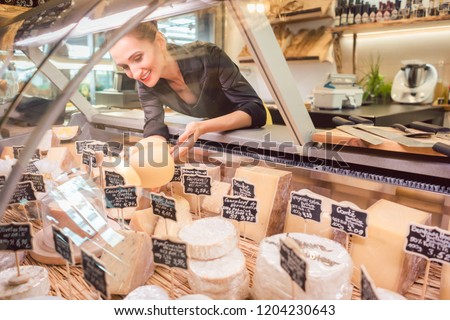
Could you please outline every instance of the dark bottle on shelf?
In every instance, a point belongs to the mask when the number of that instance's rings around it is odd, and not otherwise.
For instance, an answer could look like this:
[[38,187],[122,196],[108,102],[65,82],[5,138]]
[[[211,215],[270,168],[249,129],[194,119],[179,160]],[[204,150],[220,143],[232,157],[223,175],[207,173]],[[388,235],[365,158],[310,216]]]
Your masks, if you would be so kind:
[[362,22],[363,7],[360,0],[356,0],[355,9],[355,14],[354,23],[357,24],[361,24]]
[[338,27],[341,26],[341,22],[342,4],[342,0],[341,0],[337,2],[335,9],[334,27]]
[[372,23],[376,22],[376,15],[378,10],[376,6],[374,5],[372,5],[370,9],[369,20]]
[[341,26],[345,26],[348,25],[348,8],[347,1],[345,0],[343,0],[342,6],[341,19]]
[[348,25],[352,25],[356,22],[354,21],[355,15],[355,7],[353,1],[354,0],[349,0],[348,13],[347,17],[347,21]]
[[387,1],[387,2],[388,3],[384,4],[383,17],[384,21],[388,21],[391,20],[391,14],[392,10],[391,5],[391,1]]
[[379,7],[376,13],[376,22],[380,22],[384,21],[384,3],[380,2],[379,5]]
[[364,24],[370,22],[370,6],[369,2],[366,1],[364,4],[363,8],[362,19],[362,23]]
[[391,20],[396,20],[400,18],[399,12],[401,4],[401,0],[395,0],[395,4],[392,5],[393,7],[391,14]]

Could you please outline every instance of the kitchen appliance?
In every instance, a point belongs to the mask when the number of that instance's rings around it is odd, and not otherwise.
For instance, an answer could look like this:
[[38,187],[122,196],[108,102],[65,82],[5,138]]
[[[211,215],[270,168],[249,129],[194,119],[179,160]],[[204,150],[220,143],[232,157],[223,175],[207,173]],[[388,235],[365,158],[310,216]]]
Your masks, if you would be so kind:
[[402,61],[403,66],[394,78],[391,91],[391,97],[393,101],[401,103],[412,104],[428,104],[432,103],[435,89],[438,79],[438,74],[436,68],[430,64],[426,64],[419,61]]
[[352,108],[359,108],[362,104],[363,90],[357,83],[357,77],[353,74],[330,74],[324,85],[313,90],[314,100],[314,107],[321,109],[331,109]]

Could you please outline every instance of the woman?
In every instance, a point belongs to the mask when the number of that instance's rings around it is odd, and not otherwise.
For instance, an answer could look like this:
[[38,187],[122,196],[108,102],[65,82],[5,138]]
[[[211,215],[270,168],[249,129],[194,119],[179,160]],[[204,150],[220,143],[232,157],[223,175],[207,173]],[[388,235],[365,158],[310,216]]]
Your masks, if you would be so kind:
[[[266,110],[263,103],[251,86],[242,75],[238,68],[222,50],[213,44],[201,42],[196,42],[181,46],[166,43],[164,36],[158,31],[154,23],[148,22],[142,24],[118,41],[111,49],[110,53],[117,66],[122,68],[127,76],[138,81],[138,94],[145,114],[144,137],[157,136],[167,140],[169,136],[168,128],[164,123],[164,113],[163,106],[167,106],[176,111],[194,117],[207,118],[207,120],[189,123],[179,138],[178,143],[186,142],[191,135],[194,142],[202,135],[209,132],[225,131],[242,128],[255,128],[263,126],[270,115]],[[187,153],[184,149],[180,154]]]

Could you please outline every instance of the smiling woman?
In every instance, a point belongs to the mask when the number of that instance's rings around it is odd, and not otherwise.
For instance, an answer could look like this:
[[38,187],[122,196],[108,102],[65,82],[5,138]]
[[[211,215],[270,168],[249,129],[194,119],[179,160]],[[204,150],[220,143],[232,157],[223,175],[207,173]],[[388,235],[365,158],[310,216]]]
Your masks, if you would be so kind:
[[[197,41],[183,45],[169,44],[153,22],[147,22],[140,25],[121,39],[111,48],[110,53],[117,66],[123,69],[127,76],[138,81],[138,90],[140,101],[145,113],[144,137],[155,135],[168,139],[169,135],[168,130],[164,122],[163,106],[167,106],[180,113],[200,118],[206,118],[207,120],[189,123],[186,127],[185,131],[179,138],[179,143],[186,142],[192,135],[194,143],[201,135],[210,132],[225,131],[243,128],[256,128],[265,125],[269,114],[255,91],[243,76],[238,68],[223,50],[211,43]],[[188,149],[180,150],[181,157]]]

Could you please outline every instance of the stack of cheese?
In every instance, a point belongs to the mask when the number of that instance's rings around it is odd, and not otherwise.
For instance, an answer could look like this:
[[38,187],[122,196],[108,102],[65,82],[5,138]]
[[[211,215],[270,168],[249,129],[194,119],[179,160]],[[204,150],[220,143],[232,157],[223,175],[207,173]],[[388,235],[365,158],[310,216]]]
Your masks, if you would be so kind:
[[247,298],[249,291],[249,282],[250,278],[247,270],[245,257],[242,252],[238,249],[238,232],[231,222],[219,217],[211,217],[194,221],[191,225],[180,230],[179,235],[180,239],[187,244],[187,254],[189,258],[188,265],[188,281],[191,288],[195,294],[201,294],[209,296],[213,299],[228,300],[237,299],[239,300]]
[[[255,299],[270,300],[307,299],[351,299],[352,287],[350,282],[353,264],[349,255],[341,245],[331,240],[316,236],[299,233],[290,233],[288,234],[279,234],[266,238],[261,242],[254,272],[252,294]],[[300,287],[295,290],[295,296],[293,298],[292,281],[289,275],[280,265],[280,241],[288,237],[295,240],[307,262],[306,282],[305,293]]]
[[252,167],[241,167],[236,170],[235,178],[245,182],[254,186],[255,201],[257,199],[257,208],[256,223],[246,222],[235,222],[239,227],[243,235],[259,243],[265,237],[282,232],[284,224],[287,205],[288,203],[292,173],[287,171],[257,166]]
[[118,294],[125,295],[138,287],[143,285],[154,272],[154,267],[151,238],[145,233],[126,230],[120,230],[119,232],[124,238],[122,241],[113,247],[109,244],[105,246],[104,251],[100,259],[107,271],[107,282],[110,294]]
[[406,238],[409,232],[410,223],[425,225],[429,223],[431,214],[414,209],[392,202],[385,200],[380,200],[367,209],[368,217],[367,238],[352,237],[351,253],[355,267],[352,280],[354,284],[359,286],[360,282],[360,266],[364,265],[374,281],[375,285],[402,294],[406,293],[409,288],[423,269],[425,265],[425,260],[416,255],[406,253],[404,250]]
[[50,290],[50,283],[48,273],[45,268],[38,266],[22,266],[20,269],[21,277],[26,277],[29,279],[24,283],[11,285],[10,280],[17,276],[17,270],[15,267],[4,270],[0,273],[0,300],[15,300],[39,296],[44,296],[48,294]]

